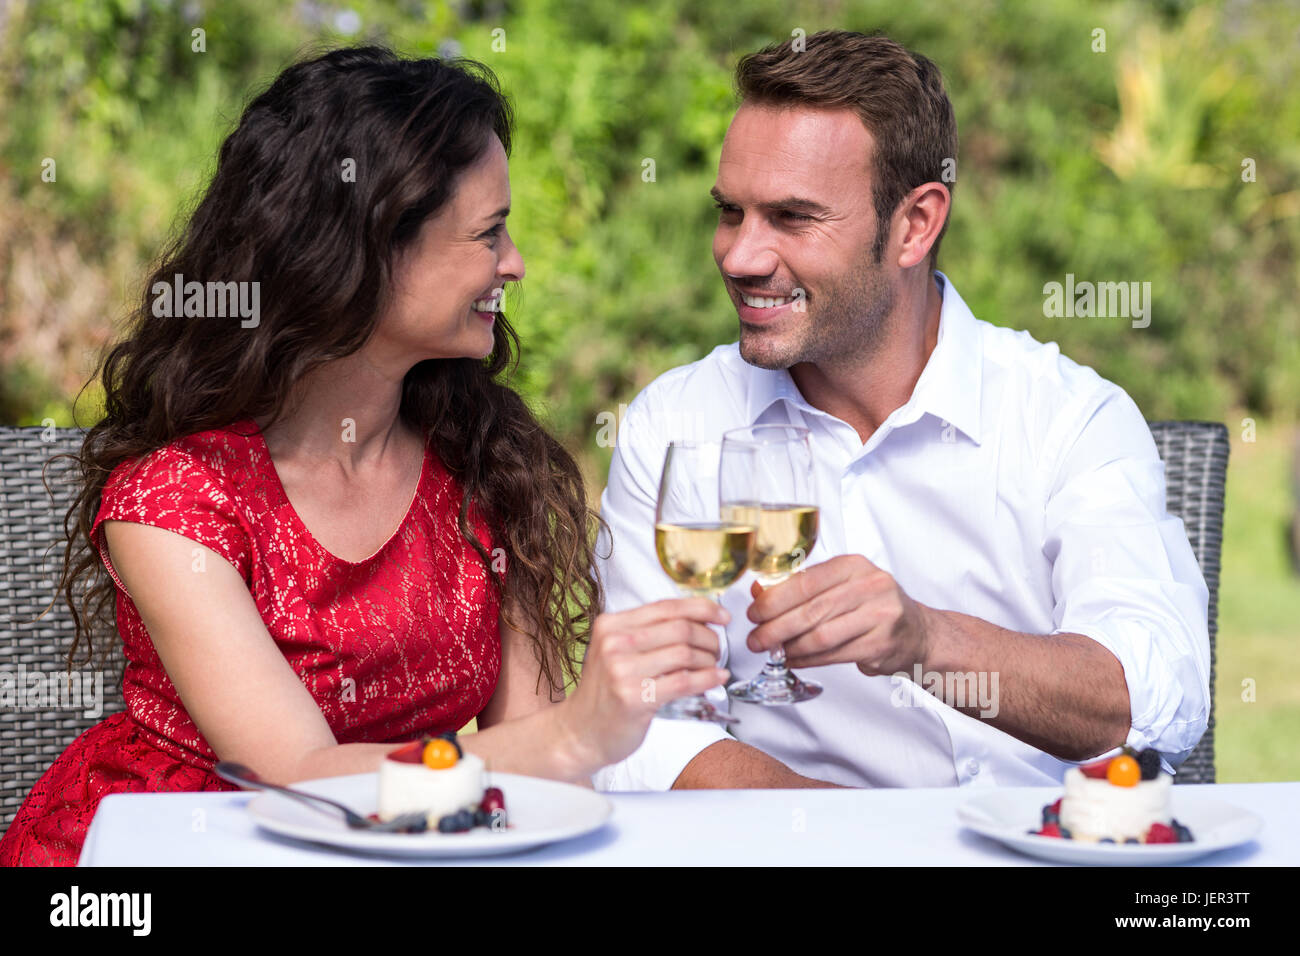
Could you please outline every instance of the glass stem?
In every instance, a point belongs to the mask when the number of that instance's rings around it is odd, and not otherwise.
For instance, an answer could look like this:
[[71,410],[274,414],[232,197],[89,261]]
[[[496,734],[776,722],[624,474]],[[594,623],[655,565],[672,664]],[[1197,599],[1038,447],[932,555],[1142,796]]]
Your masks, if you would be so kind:
[[[769,653],[769,659],[765,669],[770,672],[783,672],[787,671],[786,662],[786,652],[783,645],[773,648]],[[759,579],[765,588],[781,583],[789,577],[791,573],[787,573],[766,581]]]

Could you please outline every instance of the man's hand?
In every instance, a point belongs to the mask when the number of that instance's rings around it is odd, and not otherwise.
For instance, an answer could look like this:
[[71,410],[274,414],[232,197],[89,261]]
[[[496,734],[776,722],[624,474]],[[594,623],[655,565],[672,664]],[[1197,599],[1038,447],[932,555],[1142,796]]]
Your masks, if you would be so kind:
[[750,590],[754,597],[747,616],[757,625],[750,633],[746,644],[755,652],[770,651],[784,645],[789,667],[799,668],[851,661],[866,676],[886,675],[911,670],[914,664],[926,661],[932,637],[930,610],[910,598],[890,575],[860,555],[842,555],[800,571],[779,584],[764,589],[757,581]]
[[972,700],[959,691],[963,685],[943,680],[926,689],[948,704],[1062,760],[1087,760],[1124,743],[1131,723],[1129,694],[1123,668],[1115,656],[1097,641],[1076,633],[1031,634],[1010,630],[967,614],[928,607],[909,598],[889,575],[860,555],[844,555],[810,567],[767,589],[755,585],[748,617],[758,625],[749,633],[748,646],[757,652],[785,646],[789,666],[796,668],[851,661],[867,676],[911,673],[918,663],[926,672],[961,675],[985,673],[996,679],[993,701]]

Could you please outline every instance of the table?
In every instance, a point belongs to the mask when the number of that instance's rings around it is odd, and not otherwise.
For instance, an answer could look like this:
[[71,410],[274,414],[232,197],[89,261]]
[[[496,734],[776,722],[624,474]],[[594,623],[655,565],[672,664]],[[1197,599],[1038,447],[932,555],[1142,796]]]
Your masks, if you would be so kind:
[[[454,861],[403,861],[346,854],[276,836],[258,829],[243,808],[253,793],[114,794],[102,800],[85,841],[80,865],[322,866],[335,865],[710,865],[874,865],[965,866],[1052,865],[1019,854],[961,827],[955,809],[974,793],[956,788],[855,790],[719,790],[608,794],[616,810],[606,827],[580,838],[510,856]],[[1261,816],[1266,825],[1256,841],[1198,859],[1193,865],[1232,866],[1300,866],[1300,824],[1293,809],[1300,804],[1300,782],[1188,785]],[[1039,791],[1045,804],[1060,796],[1060,787],[1019,789]]]

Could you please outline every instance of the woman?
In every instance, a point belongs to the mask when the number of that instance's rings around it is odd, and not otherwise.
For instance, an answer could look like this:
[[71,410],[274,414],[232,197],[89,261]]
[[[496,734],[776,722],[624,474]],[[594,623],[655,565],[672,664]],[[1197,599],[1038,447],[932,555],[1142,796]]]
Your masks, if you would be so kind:
[[[592,570],[592,521],[577,465],[499,377],[513,360],[518,341],[499,309],[505,284],[522,280],[525,266],[506,229],[511,110],[486,66],[400,59],[385,49],[342,49],[291,67],[251,104],[221,149],[216,175],[189,223],[154,273],[128,336],[102,362],[107,417],[89,431],[82,452],[82,486],[61,585],[70,604],[86,649],[111,596],[126,655],[125,711],[80,736],[38,782],[0,843],[0,864],[74,864],[99,798],[117,792],[233,789],[211,772],[216,759],[239,761],[278,783],[371,770],[401,742],[478,723],[461,743],[496,769],[578,782],[636,749],[658,704],[721,683],[710,624],[726,614],[704,599],[670,601],[598,617],[601,594]],[[582,682],[566,700],[563,688],[589,638]]]

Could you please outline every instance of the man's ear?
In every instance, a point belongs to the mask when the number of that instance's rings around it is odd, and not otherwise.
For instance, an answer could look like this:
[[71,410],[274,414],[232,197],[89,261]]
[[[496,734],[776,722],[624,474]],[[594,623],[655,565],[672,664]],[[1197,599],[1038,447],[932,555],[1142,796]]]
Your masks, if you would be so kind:
[[895,214],[894,227],[902,241],[897,264],[902,268],[909,268],[926,260],[946,221],[951,204],[951,196],[946,186],[937,182],[930,182],[917,187],[904,198]]

